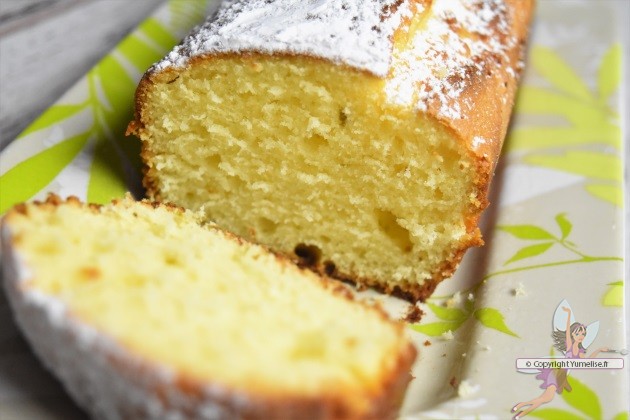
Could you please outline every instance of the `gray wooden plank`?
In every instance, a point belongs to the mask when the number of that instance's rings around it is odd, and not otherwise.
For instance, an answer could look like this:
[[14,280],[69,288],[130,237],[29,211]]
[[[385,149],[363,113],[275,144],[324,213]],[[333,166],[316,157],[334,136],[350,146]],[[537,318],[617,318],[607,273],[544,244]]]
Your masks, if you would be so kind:
[[3,0],[0,4],[0,22],[27,13],[31,13],[35,9],[44,7],[48,7],[60,0]]
[[34,25],[38,22],[52,17],[54,14],[62,12],[66,9],[79,3],[88,1],[90,0],[4,0],[0,2],[0,37],[4,37],[11,32],[27,28]]
[[72,6],[49,18],[12,32],[0,38],[0,150],[9,142],[35,118],[50,105],[81,77],[141,21],[153,12],[165,0],[108,0],[88,1],[80,0]]

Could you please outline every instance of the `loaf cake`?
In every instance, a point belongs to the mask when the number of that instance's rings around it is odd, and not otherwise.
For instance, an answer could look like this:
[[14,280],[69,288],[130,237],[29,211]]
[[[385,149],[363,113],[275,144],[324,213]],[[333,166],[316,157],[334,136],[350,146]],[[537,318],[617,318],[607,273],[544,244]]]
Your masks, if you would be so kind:
[[127,130],[141,138],[147,196],[205,212],[206,219],[325,273],[418,301],[430,295],[439,281],[452,275],[467,248],[483,244],[477,222],[487,204],[488,189],[509,122],[533,3],[529,0],[368,0],[317,1],[285,0],[240,0],[224,2],[216,14],[198,27],[171,52],[147,71],[137,89],[135,117]]
[[84,205],[75,199],[63,201],[52,195],[46,202],[16,206],[3,220],[2,230],[5,288],[19,325],[43,363],[56,374],[76,401],[96,418],[119,419],[159,418],[262,419],[394,418],[401,403],[416,350],[405,335],[404,325],[393,322],[376,306],[352,300],[344,286],[322,278],[259,246],[200,222],[197,215],[175,207],[125,199],[106,206]]

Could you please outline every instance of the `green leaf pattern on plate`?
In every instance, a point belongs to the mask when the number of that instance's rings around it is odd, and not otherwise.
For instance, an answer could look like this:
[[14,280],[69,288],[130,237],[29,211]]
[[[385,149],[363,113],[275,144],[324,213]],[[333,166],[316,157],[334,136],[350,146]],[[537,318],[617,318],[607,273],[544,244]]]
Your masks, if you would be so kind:
[[602,420],[602,411],[600,402],[598,397],[593,390],[573,376],[570,379],[570,383],[572,388],[571,392],[563,392],[561,395],[564,400],[571,406],[581,412],[587,419]]
[[628,420],[630,417],[630,413],[628,412],[620,412],[612,419],[615,420]]
[[438,322],[412,325],[411,328],[416,331],[429,336],[434,337],[441,336],[446,333],[455,331],[461,326],[463,322],[459,321],[455,322],[445,321],[441,321],[443,322]]
[[623,207],[623,198],[622,189],[617,186],[613,185],[605,184],[590,184],[586,186],[586,191],[595,197],[611,203],[619,207]]
[[533,46],[530,51],[531,57],[530,61],[531,65],[553,85],[557,89],[567,95],[584,101],[588,101],[592,98],[587,86],[575,72],[551,49],[540,46]]
[[27,160],[19,163],[4,174],[0,179],[0,213],[4,212],[13,205],[35,194],[47,185],[76,157],[86,144],[93,131],[88,132],[66,139]]
[[544,229],[537,226],[531,225],[514,225],[512,226],[499,226],[499,229],[503,230],[507,232],[520,239],[531,240],[540,240],[557,239],[553,235]]
[[622,307],[624,300],[624,282],[621,280],[614,282],[608,283],[609,287],[605,293],[602,299],[602,304],[605,306],[611,306]]
[[452,308],[440,306],[434,304],[428,303],[428,306],[435,315],[439,318],[446,321],[456,322],[465,320],[467,318],[466,313],[462,310],[457,308],[451,307]]
[[[621,45],[617,43],[612,45],[604,55],[598,69],[596,91],[592,91],[584,81],[556,51],[535,44],[530,50],[530,62],[535,71],[548,82],[548,88],[525,85],[520,89],[515,109],[516,113],[535,115],[552,115],[565,120],[567,124],[545,125],[526,125],[513,129],[505,146],[510,150],[519,152],[523,163],[583,176],[585,192],[596,198],[620,207],[622,206],[622,161],[618,152],[621,147],[621,131],[619,127],[619,115],[609,105],[610,98],[618,89],[620,80]],[[605,152],[596,145],[612,146],[613,152]]]
[[604,56],[598,72],[598,79],[599,99],[602,104],[606,103],[609,98],[617,89],[621,80],[621,43],[615,43]]
[[515,337],[519,336],[509,328],[508,328],[505,322],[504,316],[497,309],[491,308],[482,308],[475,311],[474,314],[475,318],[481,322],[485,326]]
[[[505,324],[505,316],[498,309],[487,307],[478,308],[476,300],[467,299],[461,308],[449,307],[450,302],[461,300],[460,296],[474,296],[490,280],[517,272],[541,269],[557,266],[598,262],[609,262],[618,264],[624,261],[622,257],[612,256],[589,255],[579,250],[575,243],[570,240],[570,235],[573,230],[573,224],[565,212],[555,215],[553,223],[559,234],[555,234],[549,229],[531,224],[505,225],[500,225],[495,228],[521,241],[526,241],[526,245],[519,249],[503,263],[504,268],[487,273],[478,283],[468,289],[444,296],[432,296],[427,299],[427,308],[442,321],[434,323],[411,325],[413,330],[431,336],[437,336],[449,330],[454,332],[458,329],[467,321],[472,318],[477,320],[484,326],[518,338],[520,336]],[[569,252],[571,257],[562,260],[552,261],[545,261],[535,260],[554,246],[560,247]],[[620,293],[617,289],[610,289],[604,299],[604,303],[612,306],[619,301]],[[610,287],[623,287],[617,283],[610,283]],[[515,267],[511,265],[517,262],[521,263]]]
[[[570,378],[570,383],[572,388],[570,392],[565,391],[561,395],[563,400],[570,406],[572,410],[555,408],[541,408],[533,411],[527,416],[548,420],[601,420],[604,418],[600,399],[594,390],[572,375]],[[628,411],[622,411],[614,416],[612,420],[628,420]]]
[[561,233],[561,240],[565,240],[571,232],[573,227],[572,223],[568,220],[565,213],[561,213],[557,215],[556,215],[555,219],[557,224],[560,229]]
[[[503,264],[506,265],[518,261],[540,256],[555,245],[563,248],[572,254],[571,258],[555,261],[522,265],[515,268],[503,269],[493,272],[488,273],[482,280],[484,281],[497,276],[516,272],[570,264],[601,262],[622,262],[623,258],[615,256],[588,255],[578,249],[575,243],[568,239],[573,228],[573,224],[568,218],[566,213],[559,213],[554,217],[556,227],[559,231],[560,235],[555,235],[549,231],[542,227],[531,225],[501,225],[497,226],[498,230],[505,232],[518,239],[528,241],[528,244],[517,250],[515,254]],[[540,243],[533,245],[529,244],[532,240]]]
[[621,182],[622,170],[622,163],[618,156],[592,152],[578,151],[571,151],[566,153],[557,155],[532,155],[525,158],[524,161],[533,165],[548,167],[598,180],[616,181]]
[[[88,98],[80,103],[58,104],[49,108],[20,135],[19,139],[25,139],[34,134],[39,135],[46,130],[58,125],[63,127],[70,118],[82,112],[91,112],[93,125],[85,133],[68,137],[22,161],[6,171],[0,178],[0,213],[4,212],[13,205],[31,198],[52,182],[59,173],[81,152],[90,154],[92,162],[89,171],[89,181],[86,196],[89,201],[102,203],[123,195],[130,186],[139,185],[140,167],[140,147],[138,139],[125,137],[126,124],[132,119],[134,93],[138,77],[142,73],[176,44],[179,36],[175,33],[186,32],[203,19],[208,0],[169,0],[170,18],[167,25],[155,17],[149,18],[119,44],[116,49],[103,58],[87,75]],[[85,149],[89,138],[95,142],[92,149]]]
[[185,30],[189,28],[189,22],[201,22],[206,15],[206,11],[208,7],[210,0],[191,1],[189,0],[170,0],[168,6],[171,13],[171,19],[170,23],[172,27],[181,30]]
[[514,262],[527,258],[535,257],[542,254],[547,251],[550,247],[554,245],[554,242],[544,242],[544,243],[533,245],[527,246],[518,250],[510,259],[506,261],[505,265]]
[[533,418],[539,418],[545,420],[589,420],[583,416],[573,413],[567,410],[555,408],[542,408],[533,411],[527,415]]
[[49,108],[39,117],[25,130],[20,134],[18,138],[24,137],[33,132],[44,129],[62,121],[80,112],[86,108],[88,104],[87,102],[82,104],[72,105],[61,105],[63,104],[54,105]]

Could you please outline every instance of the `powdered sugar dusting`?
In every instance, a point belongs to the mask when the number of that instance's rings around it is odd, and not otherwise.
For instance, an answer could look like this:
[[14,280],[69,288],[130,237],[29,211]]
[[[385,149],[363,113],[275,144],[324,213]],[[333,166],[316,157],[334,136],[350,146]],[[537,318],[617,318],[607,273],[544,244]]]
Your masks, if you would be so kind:
[[154,70],[161,70],[169,66],[181,67],[186,65],[190,57],[212,53],[246,52],[253,51],[271,54],[282,53],[310,55],[371,72],[380,77],[385,77],[389,69],[392,46],[392,36],[404,18],[411,18],[413,14],[411,3],[393,0],[230,0],[223,3],[215,16],[197,28],[163,60],[154,66]]
[[484,144],[488,143],[488,140],[480,136],[476,136],[473,138],[472,145],[473,149],[477,149]]
[[[191,57],[205,54],[255,52],[267,54],[294,54],[314,56],[370,72],[386,80],[385,91],[390,102],[426,111],[437,104],[437,117],[454,120],[463,118],[474,105],[460,98],[466,87],[472,85],[473,78],[491,77],[486,73],[488,62],[496,61],[507,67],[506,74],[513,79],[517,77],[517,71],[509,66],[508,52],[516,45],[516,40],[510,36],[510,13],[504,0],[432,0],[430,9],[424,10],[420,2],[393,0],[228,0],[222,4],[216,15],[197,28],[165,58],[154,66],[153,70],[185,66]],[[412,30],[404,46],[394,46],[392,37],[405,19],[410,23]]]
[[[484,73],[484,64],[490,57],[509,63],[507,53],[517,42],[508,36],[510,30],[508,18],[508,10],[502,0],[435,0],[424,28],[417,30],[403,51],[395,51],[392,64],[393,76],[388,78],[385,91],[391,101],[405,105],[415,105],[418,110],[426,111],[431,103],[439,103],[438,116],[450,119],[463,118],[465,108],[472,108],[473,104],[457,100],[473,77],[489,77]],[[507,72],[510,77],[517,77],[513,69],[508,68]],[[410,92],[418,92],[414,96]]]

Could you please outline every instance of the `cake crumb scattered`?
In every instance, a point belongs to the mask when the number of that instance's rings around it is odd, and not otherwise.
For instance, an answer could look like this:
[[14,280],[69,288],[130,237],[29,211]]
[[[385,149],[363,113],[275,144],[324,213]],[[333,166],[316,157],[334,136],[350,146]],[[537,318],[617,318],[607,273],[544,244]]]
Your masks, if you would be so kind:
[[429,340],[425,340],[423,344],[425,346],[430,346],[432,344]]
[[409,323],[415,323],[419,322],[424,314],[424,310],[423,312],[417,305],[410,305],[407,311],[402,320]]
[[[482,346],[483,350],[490,351],[491,349],[492,348],[488,345]],[[482,343],[478,340],[477,339],[475,343],[480,346],[481,344]]]
[[471,302],[474,301],[474,295],[473,293],[469,293],[467,298],[469,302],[470,300]]
[[449,382],[450,385],[454,388],[458,388],[459,383],[456,378],[457,377],[452,377]]
[[517,297],[522,296],[526,296],[527,294],[526,292],[523,284],[519,282],[517,286],[513,291],[513,295]]
[[462,398],[466,398],[471,396],[477,392],[479,392],[478,391],[480,387],[479,385],[474,385],[467,380],[462,380],[458,387],[457,388],[458,396]]
[[447,330],[449,331],[444,332],[441,336],[443,340],[449,341],[454,339],[454,335],[452,331],[451,330]]
[[461,294],[460,292],[456,292],[453,296],[446,301],[446,307],[448,308],[452,308],[456,306],[460,303],[462,299]]

